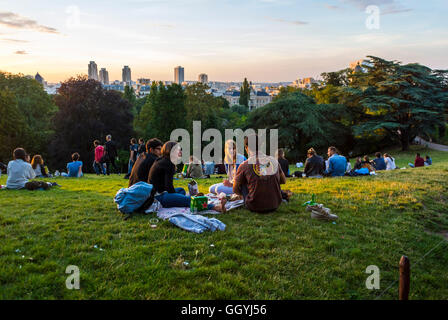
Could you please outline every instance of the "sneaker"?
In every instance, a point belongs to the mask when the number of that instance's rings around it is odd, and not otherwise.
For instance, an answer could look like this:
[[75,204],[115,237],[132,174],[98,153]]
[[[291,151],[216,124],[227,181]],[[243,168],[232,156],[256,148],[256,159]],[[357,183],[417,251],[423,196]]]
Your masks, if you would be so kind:
[[322,220],[333,221],[338,219],[338,216],[325,211],[320,212],[313,210],[311,212],[311,218],[313,219]]

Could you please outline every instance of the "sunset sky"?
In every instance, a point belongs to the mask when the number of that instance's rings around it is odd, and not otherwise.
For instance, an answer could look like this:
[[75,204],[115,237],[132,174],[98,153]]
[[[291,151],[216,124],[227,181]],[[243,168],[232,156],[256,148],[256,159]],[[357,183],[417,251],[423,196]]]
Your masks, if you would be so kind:
[[[434,68],[448,69],[448,0],[321,0],[306,1],[298,0],[122,0],[118,1],[92,0],[49,1],[45,0],[0,0],[0,70],[14,73],[33,74],[38,72],[49,82],[61,81],[73,75],[86,74],[89,60],[95,60],[99,68],[108,68],[110,80],[121,79],[121,68],[128,64],[132,70],[132,78],[145,77],[155,80],[173,80],[173,69],[178,65],[185,67],[185,80],[197,80],[198,73],[208,73],[210,81],[240,81],[245,77],[253,81],[291,81],[299,77],[318,77],[320,73],[345,68],[352,61],[371,55],[408,62],[418,62]],[[381,11],[380,29],[368,29],[365,22],[369,15],[364,11],[368,5],[378,5]]]

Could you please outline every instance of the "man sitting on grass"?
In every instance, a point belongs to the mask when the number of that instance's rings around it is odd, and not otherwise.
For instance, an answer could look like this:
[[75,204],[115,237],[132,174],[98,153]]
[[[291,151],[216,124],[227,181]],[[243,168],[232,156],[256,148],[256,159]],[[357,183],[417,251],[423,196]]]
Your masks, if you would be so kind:
[[[258,136],[254,135],[249,137],[245,137],[245,147],[250,159],[243,162],[239,167],[233,185],[233,192],[238,195],[243,196],[246,208],[252,212],[265,213],[274,211],[279,207],[282,202],[282,192],[279,184],[286,184],[286,178],[276,159],[268,156],[258,151]],[[248,143],[253,140],[254,146]]]
[[373,165],[376,171],[385,170],[386,170],[386,165],[385,161],[380,152],[377,152],[375,155],[376,157],[377,158],[372,161],[373,163]]
[[138,157],[132,169],[131,174],[129,178],[129,187],[141,181],[149,183],[149,173],[152,166],[156,159],[161,156],[161,151],[163,144],[158,138],[154,138],[149,140],[146,144],[146,151]]
[[345,157],[338,154],[336,147],[332,146],[328,148],[328,152],[327,154],[329,158],[328,160],[329,164],[328,169],[325,173],[329,176],[335,177],[340,176],[344,176],[346,171],[347,165],[347,161]]

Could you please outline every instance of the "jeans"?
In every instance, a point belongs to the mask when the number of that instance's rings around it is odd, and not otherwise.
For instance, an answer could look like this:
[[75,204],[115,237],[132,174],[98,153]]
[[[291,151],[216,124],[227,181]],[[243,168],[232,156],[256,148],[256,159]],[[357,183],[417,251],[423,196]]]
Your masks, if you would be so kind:
[[209,192],[218,195],[223,192],[224,193],[227,195],[229,195],[233,194],[233,187],[229,187],[225,186],[224,185],[223,183],[219,183],[214,185],[213,185],[209,188]]
[[95,171],[96,174],[99,175],[102,173],[104,175],[106,175],[106,170],[103,163],[97,163],[95,160],[93,163],[93,167]]
[[[175,193],[171,193],[165,192],[155,197],[155,199],[159,201],[164,208],[179,207],[190,207],[191,198],[190,196],[186,196],[186,191],[182,188],[175,188]],[[214,204],[209,204],[208,207],[209,210],[214,208]]]
[[128,167],[128,175],[130,175],[134,164],[134,161],[133,160],[129,160]]

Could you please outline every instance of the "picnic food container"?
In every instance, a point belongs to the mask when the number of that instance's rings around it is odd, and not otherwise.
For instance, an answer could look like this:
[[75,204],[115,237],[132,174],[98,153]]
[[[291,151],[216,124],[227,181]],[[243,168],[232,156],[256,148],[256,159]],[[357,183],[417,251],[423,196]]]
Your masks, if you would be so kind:
[[207,210],[208,206],[208,198],[205,196],[192,196],[191,199],[190,207],[190,211],[193,213],[195,213]]

